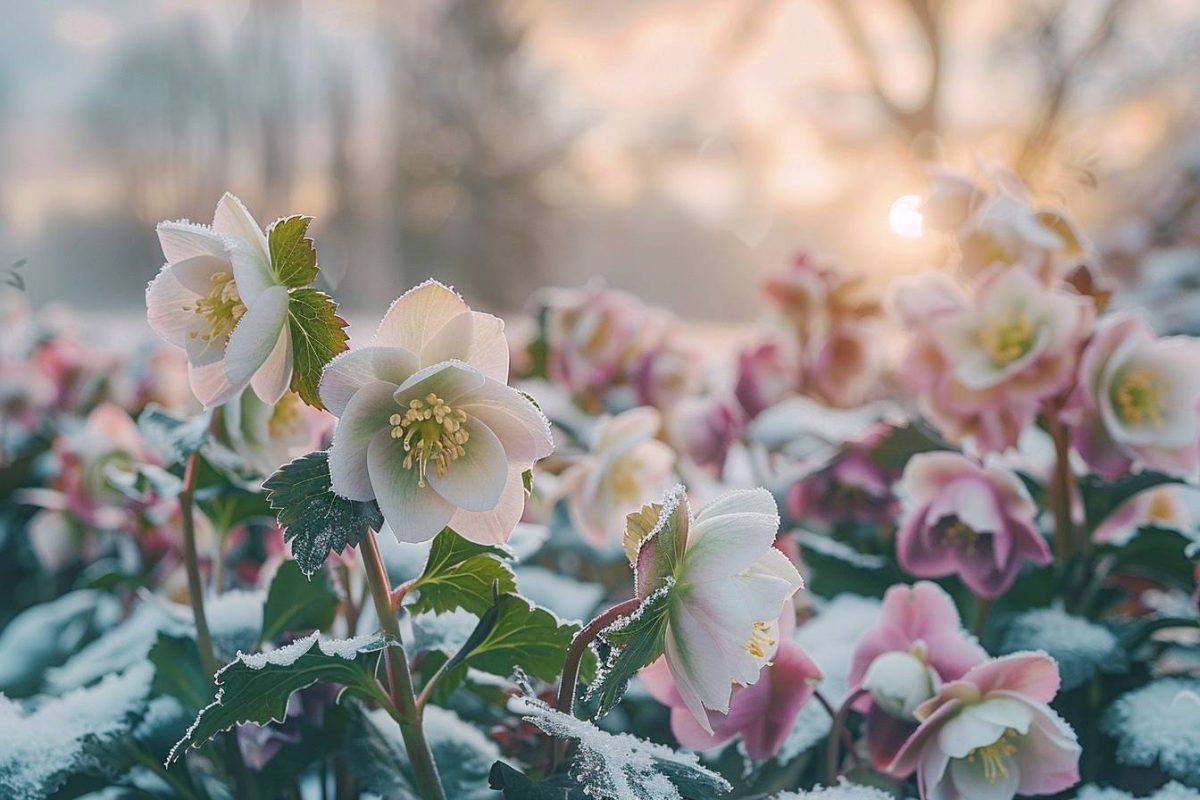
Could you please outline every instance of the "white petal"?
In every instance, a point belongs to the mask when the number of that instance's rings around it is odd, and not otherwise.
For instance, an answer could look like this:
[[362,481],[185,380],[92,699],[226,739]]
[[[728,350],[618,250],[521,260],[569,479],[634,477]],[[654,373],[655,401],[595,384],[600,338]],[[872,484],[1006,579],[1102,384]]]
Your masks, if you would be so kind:
[[226,349],[226,373],[232,384],[244,386],[272,354],[280,338],[280,333],[287,321],[288,293],[284,287],[276,286],[263,293],[247,310],[231,334]]
[[196,294],[185,287],[178,281],[171,266],[167,264],[147,287],[146,295],[148,323],[155,332],[169,343],[178,347],[185,347],[191,332],[195,330],[198,319],[197,315],[183,308],[196,300]]
[[255,372],[251,380],[251,385],[254,392],[265,404],[273,406],[287,391],[293,377],[293,347],[289,328],[285,324],[281,329],[274,348],[260,369]]
[[756,489],[731,491],[719,497],[697,513],[696,517],[698,521],[719,517],[724,515],[751,512],[778,516],[777,507],[774,499],[770,492],[761,488]]
[[363,501],[372,499],[376,496],[368,472],[367,452],[369,444],[380,431],[390,436],[390,416],[398,410],[393,399],[394,385],[377,381],[362,387],[348,403],[334,432],[329,457],[331,487],[336,494],[350,499]]
[[202,366],[189,365],[188,376],[193,393],[202,405],[206,407],[211,407],[223,404],[238,393],[239,388],[230,383],[225,374],[223,361],[216,361]]
[[221,236],[208,227],[184,221],[158,223],[157,232],[161,248],[167,261],[172,263],[198,255],[212,255],[225,256],[225,243]]
[[465,302],[453,291],[437,281],[430,280],[410,290],[395,301],[384,316],[374,337],[373,344],[404,347],[419,354],[424,347],[450,319],[470,309]]
[[702,581],[733,575],[752,565],[772,547],[779,528],[779,520],[773,498],[766,490],[759,489],[733,493],[717,500],[699,513],[689,532],[684,569],[691,579]]
[[524,511],[525,501],[523,470],[519,467],[510,469],[504,488],[499,499],[494,508],[481,512],[474,512],[461,509],[456,510],[449,524],[458,534],[471,541],[482,544],[501,544],[506,543],[520,520]]
[[673,602],[670,609],[670,620],[667,642],[675,646],[667,651],[668,663],[672,665],[672,672],[686,676],[687,681],[704,708],[724,713],[728,711],[731,683],[737,662],[746,656],[745,646],[749,636],[749,623],[745,639],[738,640],[696,616],[688,603]]
[[250,306],[264,290],[276,283],[270,268],[270,259],[266,237],[261,228],[239,199],[227,192],[219,201],[214,217],[214,230],[231,238],[230,254],[239,291],[245,303]]
[[529,465],[553,453],[554,445],[549,422],[533,403],[514,389],[496,381],[489,379],[460,400],[457,405],[470,416],[483,422],[500,438],[510,461]]
[[431,488],[418,486],[419,477],[416,469],[403,467],[404,452],[398,440],[391,439],[389,430],[376,435],[369,444],[367,454],[370,479],[382,512],[399,541],[416,543],[432,539],[447,525],[454,513],[454,506],[446,501]]
[[1005,733],[1006,726],[982,715],[972,713],[976,706],[968,706],[964,711],[946,722],[938,733],[938,747],[952,757],[958,759],[965,758],[971,750],[993,744]]
[[592,447],[593,451],[612,450],[619,452],[626,451],[640,442],[653,438],[660,429],[662,421],[660,412],[653,407],[646,406],[631,409],[607,420],[599,426]]
[[694,657],[684,650],[674,638],[668,637],[665,644],[665,658],[676,687],[686,706],[696,721],[707,733],[712,734],[712,727],[698,689],[694,682],[691,669],[694,660],[702,664],[704,660],[702,656]]
[[451,405],[457,405],[458,400],[484,385],[485,377],[472,367],[463,363],[451,361],[433,365],[422,369],[412,375],[397,388],[395,398],[398,405],[407,406],[410,400],[423,398],[431,393],[437,395]]
[[445,323],[422,348],[420,355],[422,364],[430,364],[453,359],[464,361],[479,369],[486,376],[500,382],[507,382],[509,367],[509,347],[505,336],[503,321],[491,315],[472,311],[458,314]]
[[370,346],[354,349],[340,354],[327,364],[322,374],[319,389],[321,399],[328,410],[336,416],[340,416],[349,400],[357,390],[369,382],[384,381],[399,386],[418,369],[418,356],[403,348]]
[[992,776],[985,775],[982,759],[971,762],[961,758],[955,758],[950,763],[949,772],[958,796],[972,800],[1009,800],[1016,795],[1020,779],[1020,769],[1017,761],[1009,757],[1004,765],[1004,771]]
[[469,421],[463,426],[470,436],[464,447],[464,454],[450,464],[444,474],[439,474],[436,469],[428,469],[427,476],[428,484],[445,499],[456,506],[471,511],[482,512],[494,508],[505,486],[509,470],[508,460],[501,442],[487,426],[477,421]]

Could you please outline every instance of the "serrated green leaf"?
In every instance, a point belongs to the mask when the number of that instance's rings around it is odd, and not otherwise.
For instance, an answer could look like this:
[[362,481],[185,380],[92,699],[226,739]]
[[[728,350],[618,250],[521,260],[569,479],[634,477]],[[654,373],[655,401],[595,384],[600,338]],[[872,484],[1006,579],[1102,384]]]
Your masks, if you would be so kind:
[[630,681],[639,670],[660,656],[664,648],[664,639],[669,619],[670,587],[669,582],[663,589],[646,598],[628,618],[620,620],[601,633],[601,638],[611,649],[596,679],[589,688],[588,697],[598,702],[595,717],[606,713],[620,701]]
[[312,239],[306,235],[313,218],[309,216],[293,216],[276,220],[268,230],[268,246],[273,274],[279,283],[290,288],[299,288],[311,285],[318,275],[317,254]]
[[317,451],[298,458],[287,464],[264,482],[268,503],[276,512],[286,542],[290,544],[293,556],[303,573],[310,576],[319,570],[330,551],[339,552],[348,546],[356,545],[368,528],[380,529],[384,520],[375,502],[350,501],[333,493],[330,487],[327,451]]
[[264,517],[269,518],[274,516],[274,511],[268,503],[265,494],[260,491],[253,491],[226,483],[218,483],[196,491],[196,502],[208,519],[212,522],[218,533],[228,532],[236,525],[247,520]]
[[497,761],[493,766],[488,777],[488,786],[501,792],[504,800],[589,800],[589,796],[584,789],[573,782],[567,774],[560,774],[547,779],[535,781],[505,762]]
[[176,698],[190,714],[195,715],[210,702],[213,685],[211,677],[205,673],[195,641],[188,637],[174,636],[160,632],[148,655],[148,659],[154,666],[156,671],[152,686],[155,695],[166,695]]
[[381,650],[396,643],[380,634],[353,640],[331,641],[321,640],[316,633],[269,653],[242,655],[216,673],[215,681],[218,688],[215,699],[200,712],[193,724],[168,755],[167,764],[177,761],[186,751],[239,724],[252,723],[261,725],[282,721],[286,718],[288,700],[293,693],[320,682],[343,685],[345,692],[362,697],[385,707],[390,707],[390,701],[375,676],[375,668]]
[[337,315],[337,306],[327,294],[316,289],[303,288],[290,291],[288,310],[288,322],[293,348],[293,375],[290,387],[306,404],[319,409],[324,408],[317,392],[323,368],[338,354],[348,349],[347,322]]
[[262,641],[272,641],[283,631],[298,632],[324,629],[331,625],[340,599],[320,574],[314,579],[309,579],[295,561],[285,561],[280,566],[271,583],[264,609]]
[[199,450],[208,440],[211,421],[211,411],[205,411],[189,419],[182,419],[172,415],[155,405],[151,405],[142,411],[137,420],[137,427],[147,441],[168,464],[181,464],[193,453]]
[[469,666],[491,674],[508,677],[518,668],[545,681],[552,681],[561,673],[567,649],[579,626],[563,622],[546,609],[534,605],[520,595],[504,594],[499,598],[496,621],[485,639],[474,648],[464,661]]
[[429,611],[440,613],[461,608],[477,615],[484,614],[492,604],[492,586],[497,583],[502,594],[515,592],[515,576],[506,562],[509,553],[499,548],[470,542],[447,527],[434,538],[424,570],[412,586],[412,590],[419,591],[419,597],[408,606],[414,615]]

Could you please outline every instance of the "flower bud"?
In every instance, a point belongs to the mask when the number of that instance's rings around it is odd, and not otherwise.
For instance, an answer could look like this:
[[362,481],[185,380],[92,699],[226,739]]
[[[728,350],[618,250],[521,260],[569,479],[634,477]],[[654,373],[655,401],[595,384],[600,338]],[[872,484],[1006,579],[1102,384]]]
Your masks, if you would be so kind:
[[881,655],[871,662],[862,681],[862,687],[870,692],[875,703],[891,716],[899,719],[912,720],[914,709],[937,693],[939,680],[920,658],[906,651],[892,651]]

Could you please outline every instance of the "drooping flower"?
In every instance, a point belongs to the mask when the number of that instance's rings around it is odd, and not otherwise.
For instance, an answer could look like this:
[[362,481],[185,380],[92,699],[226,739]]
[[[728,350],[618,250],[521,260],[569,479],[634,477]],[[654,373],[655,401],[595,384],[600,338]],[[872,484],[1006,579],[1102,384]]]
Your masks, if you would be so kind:
[[183,221],[160,223],[157,230],[166,263],[147,289],[148,324],[166,341],[187,351],[191,389],[205,407],[221,405],[249,385],[265,403],[275,404],[287,389],[292,377],[292,345],[288,323],[288,288],[280,283],[272,269],[266,235],[238,198],[228,193],[219,200],[211,227]]
[[863,634],[855,650],[847,677],[847,687],[852,692],[860,688],[870,692],[856,703],[857,710],[866,714],[866,737],[872,760],[878,769],[886,768],[918,723],[912,712],[936,693],[944,683],[961,678],[969,669],[987,659],[987,652],[962,629],[957,609],[948,594],[934,583],[923,581],[910,586],[892,586],[885,594],[877,623]]
[[834,525],[845,522],[872,522],[889,528],[899,510],[899,503],[892,489],[893,484],[900,478],[899,470],[887,467],[872,455],[891,429],[887,424],[878,424],[858,439],[847,443],[831,462],[799,480],[787,492],[788,511],[793,519]]
[[1000,270],[984,276],[969,299],[939,273],[899,283],[894,302],[902,321],[914,334],[901,374],[918,393],[922,410],[951,440],[971,439],[982,452],[997,452],[1015,446],[1022,430],[1034,420],[1043,402],[1070,388],[1082,344],[1092,326],[1093,308],[1088,299],[1044,286],[1035,277],[1023,270]]
[[1158,486],[1138,493],[1122,503],[1096,527],[1092,534],[1093,543],[1123,545],[1133,538],[1140,527],[1147,526],[1158,526],[1180,530],[1190,530],[1192,521],[1189,509],[1182,496],[1178,486]]
[[227,446],[254,470],[263,475],[269,474],[291,459],[321,447],[322,440],[331,428],[332,417],[325,412],[306,405],[295,392],[288,391],[274,404],[263,403],[252,391],[247,390],[220,408],[217,423],[217,440]]
[[668,437],[680,455],[697,466],[719,476],[723,470],[731,446],[741,437],[745,424],[744,414],[734,398],[716,394],[684,398],[674,407],[668,417],[667,424]]
[[1052,559],[1046,541],[1035,524],[1037,509],[1020,479],[997,465],[982,466],[957,453],[935,452],[915,455],[907,463],[900,488],[906,497],[906,516],[896,536],[897,556],[904,569],[917,577],[939,577],[956,573],[975,594],[993,598],[1011,586],[1026,561],[1044,565]]
[[592,545],[599,547],[620,539],[627,515],[663,494],[671,485],[675,455],[673,450],[655,437],[661,427],[661,416],[654,408],[639,407],[599,421],[594,434],[591,453],[575,464],[563,476],[560,491],[566,493],[572,522]]
[[[692,517],[681,486],[669,493],[661,507],[649,507],[633,517],[624,544],[634,566],[637,595],[644,600],[659,592],[667,592],[667,618],[663,651],[666,664],[683,704],[703,731],[713,734],[708,711],[729,715],[733,685],[751,686],[758,681],[779,640],[778,619],[787,602],[802,585],[801,577],[786,556],[772,546],[780,523],[774,499],[766,489],[736,491],[722,496]],[[634,522],[651,511],[657,512],[653,526],[641,527]]]
[[698,723],[676,686],[666,659],[662,657],[640,671],[639,676],[655,700],[670,708],[670,723],[672,732],[679,744],[693,750],[710,749],[740,735],[748,757],[760,762],[775,756],[792,730],[797,717],[823,676],[820,669],[791,637],[795,614],[791,605],[786,605],[778,623],[778,643],[756,682],[749,686],[733,687],[728,713],[707,711],[707,719],[711,733]]
[[1017,653],[978,664],[957,680],[945,684],[937,695],[915,710],[921,724],[904,744],[889,770],[898,775],[916,772],[921,800],[1008,800],[1018,794],[1031,795],[1055,794],[1079,782],[1078,762],[1081,750],[1073,731],[1048,705],[1060,689],[1057,663],[1043,653]]
[[1078,381],[1066,416],[1071,426],[1072,442],[1088,464],[1110,479],[1137,466],[1193,477],[1200,468],[1200,348],[1193,339],[1182,337],[1157,338],[1143,319],[1130,315],[1115,315],[1099,328],[1082,355]]
[[505,542],[520,518],[524,504],[523,472],[554,449],[548,422],[532,402],[507,385],[509,352],[501,319],[471,310],[457,294],[436,281],[428,281],[400,297],[385,315],[370,345],[346,352],[329,363],[321,378],[320,395],[325,407],[339,418],[329,458],[332,490],[353,500],[377,500],[386,520],[400,539],[417,543],[431,538],[448,525],[465,538],[484,543]]
[[785,340],[767,339],[739,353],[737,357],[737,370],[734,389],[734,394],[748,418],[752,419],[759,414],[797,391],[800,381],[799,358]]

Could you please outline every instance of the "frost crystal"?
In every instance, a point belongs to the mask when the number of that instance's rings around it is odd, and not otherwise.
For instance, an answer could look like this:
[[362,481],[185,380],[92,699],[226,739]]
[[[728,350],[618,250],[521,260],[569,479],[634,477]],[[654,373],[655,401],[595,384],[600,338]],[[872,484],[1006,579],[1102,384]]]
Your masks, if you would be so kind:
[[[1200,792],[1186,787],[1176,782],[1172,782],[1162,787],[1152,794],[1145,796],[1144,800],[1200,800]],[[1075,800],[1139,800],[1135,795],[1113,788],[1090,785],[1082,788]]]
[[1162,679],[1122,696],[1112,704],[1103,721],[1104,731],[1117,740],[1117,758],[1122,763],[1149,767],[1157,761],[1166,774],[1192,786],[1200,786],[1200,680]]
[[818,787],[810,791],[795,793],[784,793],[777,796],[775,800],[892,800],[892,795],[876,788],[848,783],[844,779],[835,787]]
[[1013,621],[1006,632],[1000,652],[1005,654],[1029,650],[1042,650],[1056,660],[1060,667],[1063,692],[1083,684],[1098,672],[1122,672],[1126,667],[1126,657],[1120,643],[1110,630],[1079,617],[1072,616],[1057,608],[1043,608],[1022,614]]
[[677,786],[663,774],[664,767],[674,775],[686,775],[685,781],[699,782],[725,793],[732,788],[723,778],[702,766],[695,755],[679,753],[665,746],[641,740],[631,735],[607,733],[589,722],[556,711],[535,698],[511,698],[508,708],[553,737],[578,740],[580,752],[575,761],[575,778],[584,788],[585,794],[598,800],[679,800],[682,796]]

